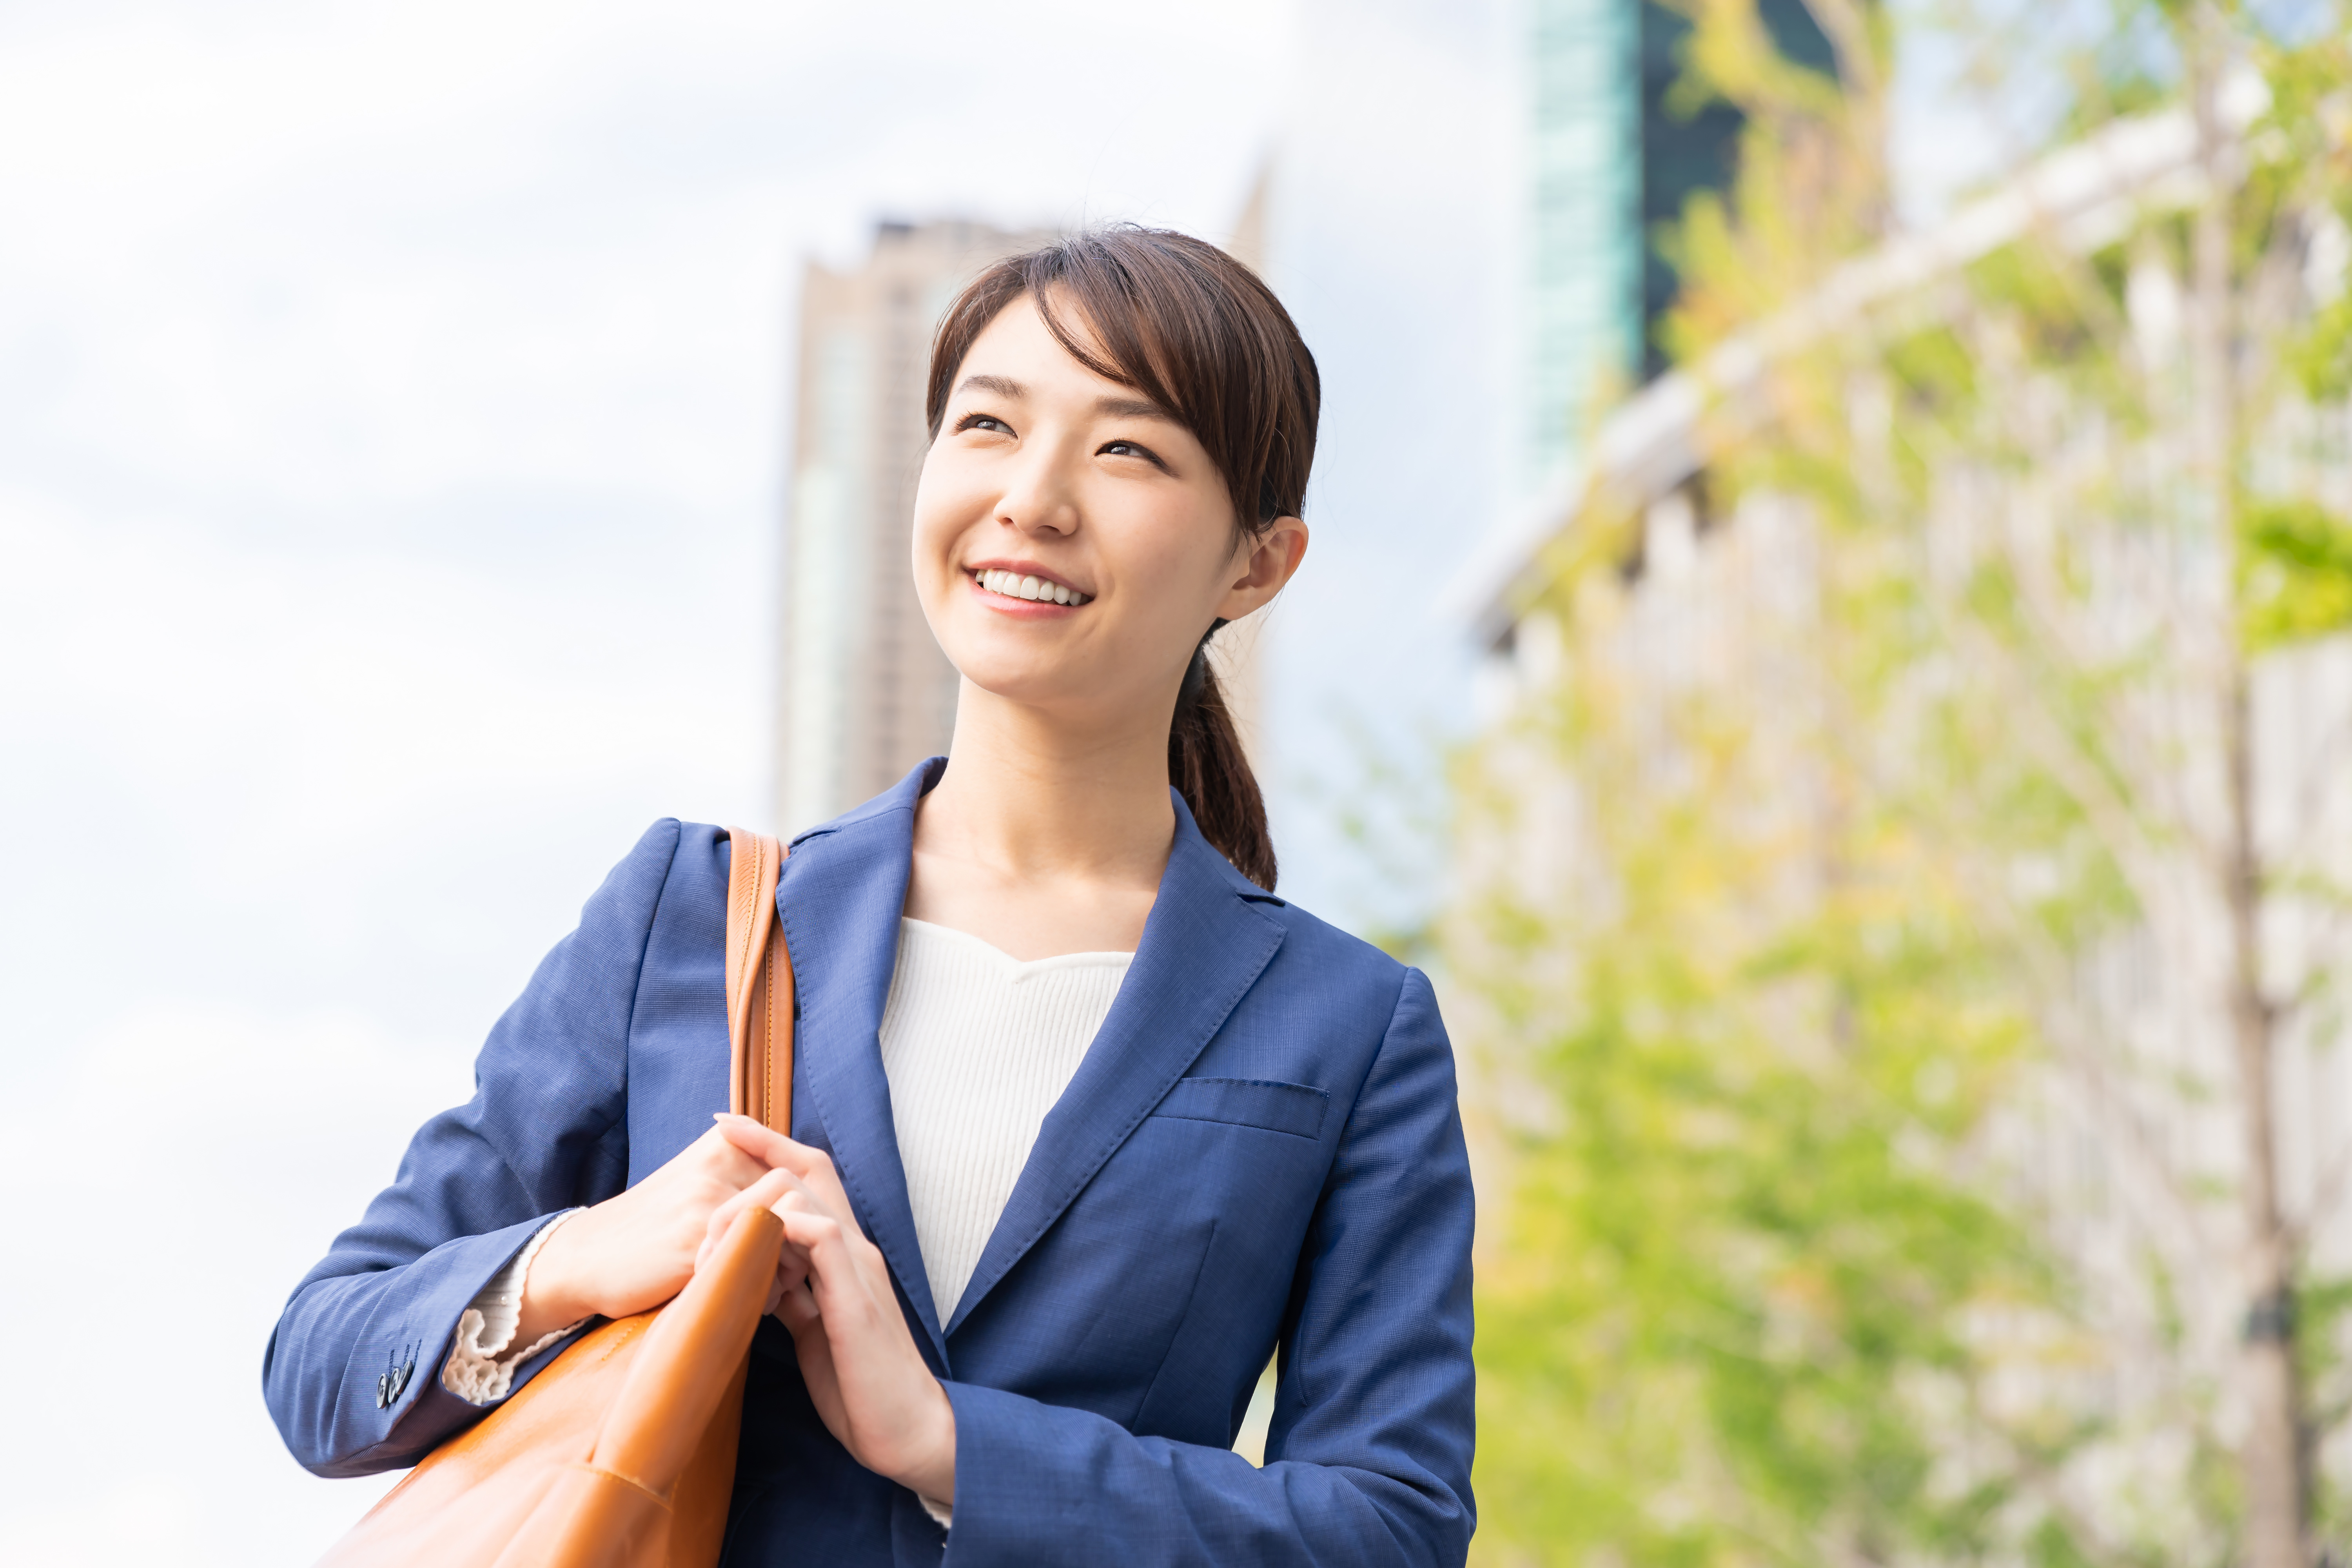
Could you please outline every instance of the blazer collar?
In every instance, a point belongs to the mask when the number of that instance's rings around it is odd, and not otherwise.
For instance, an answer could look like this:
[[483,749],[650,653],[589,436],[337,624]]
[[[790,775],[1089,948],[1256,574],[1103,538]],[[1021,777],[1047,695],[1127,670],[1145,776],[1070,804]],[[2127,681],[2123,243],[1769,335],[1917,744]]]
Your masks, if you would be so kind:
[[835,1167],[866,1235],[883,1254],[944,1370],[944,1342],[915,1230],[879,1048],[878,1032],[893,975],[910,867],[914,807],[944,770],[945,759],[930,758],[892,788],[846,815],[795,838],[779,879],[777,900],[796,988],[795,1076],[825,1136]]
[[915,805],[945,771],[946,759],[933,757],[868,804],[795,839],[777,891],[799,1001],[798,1075],[860,1221],[896,1274],[901,1291],[945,1368],[946,1338],[1039,1238],[1197,1057],[1280,946],[1284,927],[1255,906],[1281,901],[1248,882],[1202,837],[1182,799],[1171,790],[1177,821],[1171,852],[1135,958],[1107,1018],[1072,1081],[1046,1119],[1017,1184],[950,1321],[940,1323],[912,1217],[879,1046],[879,1030],[893,974],[909,872]]

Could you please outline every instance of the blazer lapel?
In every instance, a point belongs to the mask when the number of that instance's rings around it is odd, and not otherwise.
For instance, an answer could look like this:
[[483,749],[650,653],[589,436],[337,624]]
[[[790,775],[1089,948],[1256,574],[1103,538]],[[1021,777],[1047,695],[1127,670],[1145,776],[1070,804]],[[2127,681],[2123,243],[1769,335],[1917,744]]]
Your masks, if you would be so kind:
[[1139,949],[1109,1013],[1075,1077],[1047,1117],[1014,1190],[947,1326],[952,1331],[1055,1220],[1196,1058],[1277,951],[1284,929],[1250,901],[1262,897],[1202,838],[1183,802],[1171,792],[1178,818],[1174,845]]
[[945,1345],[915,1229],[877,1037],[893,976],[909,872],[914,805],[944,768],[934,757],[875,801],[796,840],[779,881],[778,907],[793,966],[797,1003],[795,1073],[808,1105],[794,1110],[796,1131],[814,1112],[858,1219],[896,1275],[902,1296],[923,1327],[944,1370]]

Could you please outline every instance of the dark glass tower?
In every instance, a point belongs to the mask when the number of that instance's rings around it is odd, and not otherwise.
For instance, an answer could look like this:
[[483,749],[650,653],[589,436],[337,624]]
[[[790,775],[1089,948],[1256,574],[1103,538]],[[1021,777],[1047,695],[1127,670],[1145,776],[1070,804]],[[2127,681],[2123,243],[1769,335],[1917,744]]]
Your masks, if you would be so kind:
[[[1682,14],[1651,0],[1535,0],[1533,10],[1533,147],[1527,479],[1538,483],[1576,454],[1596,396],[1651,378],[1665,368],[1656,330],[1679,284],[1656,242],[1660,226],[1679,221],[1689,196],[1702,189],[1725,190],[1732,178],[1742,115],[1718,100],[1685,116],[1668,107],[1691,25]],[[1782,52],[1800,63],[1828,73],[1832,50],[1801,0],[1759,0],[1764,22]]]

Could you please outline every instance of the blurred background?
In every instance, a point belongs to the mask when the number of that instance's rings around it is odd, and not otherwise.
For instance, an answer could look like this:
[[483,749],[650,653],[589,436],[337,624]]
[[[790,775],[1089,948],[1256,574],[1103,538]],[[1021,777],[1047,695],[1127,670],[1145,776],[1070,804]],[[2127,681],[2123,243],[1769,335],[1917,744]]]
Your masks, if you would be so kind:
[[987,260],[1063,228],[1129,219],[1210,237],[1265,273],[1300,321],[1327,387],[1308,566],[1277,605],[1220,638],[1272,808],[1285,895],[1433,970],[1458,1043],[1480,1188],[1481,1561],[1497,1563],[2296,1563],[2346,1561],[2352,1079],[2340,1057],[2352,850],[2352,61],[2338,5],[1832,0],[1267,0],[1255,5],[0,5],[0,1234],[10,1418],[0,1425],[0,1562],[32,1564],[309,1563],[389,1481],[319,1482],[285,1457],[257,1396],[260,1352],[286,1291],[389,1175],[417,1121],[467,1095],[478,1043],[608,867],[657,816],[798,829],[858,802],[946,742],[954,687],[903,583],[925,344],[943,302]]

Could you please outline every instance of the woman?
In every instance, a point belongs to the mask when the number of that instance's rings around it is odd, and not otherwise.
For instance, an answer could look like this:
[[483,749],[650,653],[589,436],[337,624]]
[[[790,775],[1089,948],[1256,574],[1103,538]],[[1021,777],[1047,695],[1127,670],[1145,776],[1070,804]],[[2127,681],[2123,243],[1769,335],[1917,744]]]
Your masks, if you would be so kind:
[[[951,307],[935,342],[913,542],[914,577],[932,631],[963,678],[951,749],[877,799],[795,840],[776,895],[800,998],[792,1140],[728,1117],[722,951],[728,842],[714,827],[660,822],[610,876],[485,1045],[474,1100],[422,1128],[396,1179],[294,1292],[270,1345],[265,1388],[289,1447],[319,1474],[351,1476],[409,1464],[526,1382],[587,1318],[635,1313],[672,1296],[736,1205],[768,1203],[787,1226],[778,1307],[755,1341],[726,1559],[730,1564],[1003,1563],[1459,1563],[1472,1531],[1471,1196],[1450,1051],[1427,980],[1279,900],[1262,805],[1204,658],[1213,629],[1269,602],[1299,565],[1319,390],[1314,362],[1273,294],[1219,250],[1174,233],[1124,228],[1081,236],[992,267]],[[1260,1370],[1278,1347],[1280,1370],[1263,1470],[1229,1451]]]

